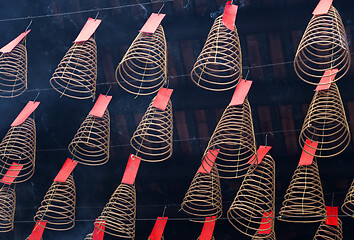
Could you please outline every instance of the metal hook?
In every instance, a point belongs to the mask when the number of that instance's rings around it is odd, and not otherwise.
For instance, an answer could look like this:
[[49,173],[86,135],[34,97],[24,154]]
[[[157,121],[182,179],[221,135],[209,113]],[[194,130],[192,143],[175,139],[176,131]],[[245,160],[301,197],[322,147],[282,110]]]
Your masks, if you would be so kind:
[[112,86],[111,84],[105,95],[106,96],[107,96],[112,87]]
[[165,5],[165,2],[163,0],[163,4],[158,12],[158,16]]
[[37,99],[40,93],[39,89],[38,92],[33,102],[35,102]]
[[95,17],[95,21],[96,20],[100,12],[99,13],[99,9],[96,10],[98,11]]
[[250,72],[250,68],[249,67],[246,75],[246,76],[244,80],[247,80],[248,76]]
[[31,19],[30,23],[28,25],[25,30],[25,33],[31,25],[33,21],[33,19]]
[[265,136],[265,147],[267,147],[268,141],[268,134],[270,134],[274,136],[274,134],[273,133],[268,131]]
[[165,205],[162,216],[163,218],[165,216],[165,212],[167,207],[167,205]]

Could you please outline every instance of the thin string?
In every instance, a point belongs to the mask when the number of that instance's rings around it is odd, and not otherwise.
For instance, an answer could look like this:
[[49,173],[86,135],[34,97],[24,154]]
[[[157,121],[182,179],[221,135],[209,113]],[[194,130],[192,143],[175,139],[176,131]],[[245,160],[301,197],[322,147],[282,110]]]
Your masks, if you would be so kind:
[[153,1],[144,3],[136,4],[129,4],[121,6],[110,7],[100,8],[89,9],[85,10],[68,12],[62,13],[49,14],[32,16],[23,17],[11,18],[4,19],[0,19],[0,22],[4,22],[15,21],[31,19],[37,19],[42,18],[55,17],[69,15],[77,14],[94,12],[99,11],[99,12],[104,11],[112,10],[117,9],[133,7],[135,6],[148,5],[160,2],[165,3],[169,2],[173,2],[173,0],[166,0],[164,1]]

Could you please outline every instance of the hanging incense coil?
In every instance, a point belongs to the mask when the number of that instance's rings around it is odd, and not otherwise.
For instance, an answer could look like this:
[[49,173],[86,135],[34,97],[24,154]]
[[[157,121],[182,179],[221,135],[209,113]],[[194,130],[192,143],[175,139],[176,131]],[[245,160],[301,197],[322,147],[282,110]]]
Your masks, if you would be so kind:
[[0,97],[7,98],[11,98],[16,97],[22,94],[27,88],[27,53],[25,45],[20,43],[15,46],[11,52],[7,53],[2,53],[0,57]]
[[[25,181],[32,177],[35,167],[36,136],[36,132],[35,121],[29,117],[22,124],[17,126],[13,126],[10,128],[0,144],[0,162],[1,166],[0,173],[0,179],[4,177],[11,166],[13,162],[23,165],[23,166],[17,177],[14,179],[13,183],[20,183]],[[15,178],[15,173],[10,170],[7,176],[9,177],[14,176]],[[7,183],[12,183],[5,180],[3,181]]]
[[344,213],[349,216],[354,217],[354,179],[349,190],[345,198],[344,203],[341,208],[343,212]]
[[322,221],[326,215],[325,203],[324,202],[323,192],[316,159],[314,159],[311,165],[299,165],[295,171],[289,186],[286,192],[280,213],[281,218],[280,216],[279,220],[289,222],[307,223],[316,222]]
[[61,96],[65,95],[65,96],[77,99],[86,99],[95,98],[96,85],[97,73],[97,48],[95,40],[91,37],[88,41],[82,42],[74,43],[65,55],[59,64],[50,80],[50,84],[55,90],[61,94]]
[[[344,151],[350,143],[350,132],[346,117],[344,108],[338,88],[335,83],[332,83],[329,90],[321,91],[317,91],[314,96],[303,124],[299,139],[300,146],[303,148],[307,138],[318,143],[315,154],[310,153],[305,149],[306,152],[317,157],[332,157]],[[314,147],[308,146],[312,148]]]
[[151,101],[151,102],[140,123],[139,124],[130,141],[131,146],[137,151],[137,155],[144,161],[151,162],[158,162],[163,161],[171,157],[173,149],[172,139],[173,137],[173,120],[172,105],[171,100],[169,100],[166,108],[164,111],[157,108],[152,105],[156,97]]
[[0,232],[8,232],[14,229],[14,216],[15,212],[16,198],[15,191],[12,187],[8,186],[3,186],[0,190]]
[[312,17],[302,38],[295,56],[294,63],[294,68],[296,73],[300,79],[309,84],[318,85],[321,78],[333,75],[333,73],[325,74],[324,76],[325,70],[338,69],[338,72],[336,76],[332,81],[334,82],[342,78],[348,70],[350,66],[351,57],[347,39],[345,29],[338,11],[333,7],[332,5],[327,14]]
[[250,165],[248,162],[253,155],[256,154],[256,148],[251,109],[247,98],[243,104],[244,105],[234,106],[228,106],[224,112],[210,140],[204,155],[203,159],[205,158],[209,166],[213,164],[207,155],[208,151],[212,149],[219,149],[215,163],[216,164],[221,178],[231,179],[234,178],[239,178],[245,176],[248,170]]
[[43,220],[47,221],[45,228],[52,230],[61,231],[68,230],[74,227],[75,223],[75,216],[76,194],[74,179],[71,173],[65,182],[53,182],[51,186],[47,192],[34,218],[34,221]]
[[166,82],[167,72],[167,51],[165,35],[162,26],[160,25],[153,34],[140,32],[131,45],[116,69],[115,75],[118,83],[125,91],[135,95],[148,95],[156,93],[164,84]]
[[252,240],[276,240],[275,232],[273,228],[270,234],[260,234],[258,233],[253,236]]
[[[135,186],[122,183],[118,187],[113,194],[109,201],[106,205],[101,214],[97,219],[96,226],[97,228],[106,233],[114,236],[123,238],[128,239],[135,239],[135,229],[136,207],[136,193]],[[105,226],[101,225],[99,221],[105,221]]]
[[191,221],[198,222],[205,222],[206,217],[216,216],[215,221],[222,216],[222,199],[219,176],[217,168],[213,166],[210,173],[202,173],[198,171],[195,175],[181,205],[181,209],[188,214],[199,218]]
[[[259,164],[252,164],[246,175],[238,192],[230,208],[227,213],[227,217],[229,221],[237,230],[246,235],[252,237],[258,232],[261,224],[269,224],[270,228],[268,229],[264,229],[261,231],[266,231],[272,229],[274,220],[266,218],[268,222],[262,222],[262,220],[264,213],[273,212],[274,214],[275,206],[275,163],[272,157],[268,153]],[[257,238],[265,238],[269,235],[261,234]]]
[[68,147],[70,153],[74,156],[75,160],[84,165],[96,166],[105,164],[109,159],[109,153],[110,131],[110,118],[108,110],[106,109],[102,118],[94,116],[89,114],[81,125]]
[[242,73],[242,56],[239,38],[236,27],[233,32],[225,27],[222,21],[222,15],[215,19],[214,23],[210,31],[206,42],[191,72],[191,78],[196,85],[205,89],[213,91],[225,91],[233,88],[237,85]]
[[338,217],[338,226],[328,225],[325,222],[325,220],[321,223],[315,235],[313,240],[324,240],[322,239],[329,240],[341,240],[343,239],[342,222]]

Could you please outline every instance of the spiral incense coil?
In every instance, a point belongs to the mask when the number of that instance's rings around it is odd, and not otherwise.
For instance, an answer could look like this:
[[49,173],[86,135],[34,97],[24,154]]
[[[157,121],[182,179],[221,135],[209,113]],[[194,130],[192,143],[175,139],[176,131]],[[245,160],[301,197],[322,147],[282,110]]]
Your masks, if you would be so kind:
[[299,136],[299,142],[301,147],[304,148],[306,139],[311,139],[313,141],[318,143],[315,154],[309,152],[305,150],[308,153],[314,156],[321,157],[332,157],[344,151],[350,143],[350,132],[346,117],[344,108],[338,88],[335,83],[332,83],[328,91],[317,91],[314,96],[303,124],[301,132]]
[[96,166],[105,164],[109,159],[109,152],[110,130],[110,117],[107,108],[102,118],[94,116],[89,114],[81,125],[73,139],[68,148],[70,152],[79,163],[86,165]]
[[[113,194],[109,201],[106,205],[101,214],[97,219],[96,227],[102,231],[108,234],[126,239],[135,239],[135,229],[136,207],[136,193],[135,186],[122,183],[118,187]],[[105,227],[99,223],[103,220],[105,221]]]
[[203,219],[204,220],[191,220],[197,222],[205,222],[206,217],[216,216],[215,221],[222,216],[222,199],[219,176],[217,168],[214,165],[210,173],[203,173],[197,172],[185,196],[181,205],[181,210],[195,217]]
[[242,57],[238,33],[236,28],[232,31],[225,27],[222,21],[222,15],[215,19],[214,23],[210,31],[206,42],[191,72],[191,78],[195,84],[205,89],[213,91],[225,91],[233,88],[237,85],[242,73]]
[[[25,181],[32,177],[35,167],[36,136],[36,131],[35,122],[32,118],[28,118],[20,125],[16,126],[12,126],[7,133],[0,144],[0,162],[1,166],[0,173],[0,179],[4,177],[11,166],[13,162],[23,165],[23,166],[17,177],[14,179],[13,183],[20,183]],[[15,176],[15,172],[10,170],[7,176]],[[12,183],[5,180],[3,182]]]
[[204,157],[209,165],[213,165],[207,154],[210,149],[219,149],[217,157],[215,161],[221,178],[228,178],[226,179],[239,178],[245,176],[248,170],[250,165],[248,162],[252,156],[256,153],[255,139],[252,119],[251,108],[247,99],[246,99],[243,105],[235,106],[228,106],[224,112],[210,140],[207,148],[204,154]]
[[325,220],[321,223],[317,231],[313,240],[341,240],[343,239],[342,222],[338,217],[338,226],[328,225],[325,222]]
[[153,106],[154,98],[151,102],[147,110],[132,137],[130,141],[131,146],[137,151],[137,155],[144,161],[151,162],[158,162],[163,161],[167,159],[172,155],[173,147],[172,141],[173,133],[173,121],[172,104],[170,99],[165,110],[165,112]]
[[16,199],[15,190],[9,186],[3,186],[0,190],[0,232],[8,232],[12,230],[13,230],[14,224],[14,217],[15,211]]
[[[252,164],[246,175],[238,192],[230,208],[227,213],[227,217],[230,223],[238,230],[242,233],[251,237],[257,234],[261,224],[270,224],[270,228],[262,230],[265,231],[269,230],[273,228],[273,219],[266,218],[267,222],[262,222],[263,217],[265,212],[274,212],[275,208],[275,164],[273,159],[268,153],[263,159],[260,164]],[[266,238],[267,234],[260,234],[257,238]]]
[[0,97],[7,98],[11,98],[16,97],[22,94],[27,88],[27,53],[25,45],[20,43],[15,46],[11,52],[7,53],[2,53],[0,57]]
[[91,37],[88,41],[75,43],[68,51],[60,62],[51,79],[50,78],[50,83],[53,88],[63,96],[64,95],[71,98],[80,99],[86,99],[95,98],[96,85],[97,73],[97,49],[95,40]]
[[354,217],[354,179],[349,190],[345,198],[344,203],[341,208],[343,212],[344,213],[349,216]]
[[270,234],[258,234],[258,233],[253,236],[252,240],[276,240],[275,232],[273,228]]
[[135,95],[148,95],[156,93],[164,84],[166,82],[167,72],[167,51],[165,35],[162,26],[160,25],[153,34],[151,34],[140,32],[131,45],[116,69],[115,75],[118,83],[125,91]]
[[314,159],[311,165],[299,165],[295,171],[289,186],[286,192],[280,213],[281,218],[280,216],[279,220],[289,222],[307,223],[316,222],[322,221],[326,215],[326,212],[324,200],[322,187],[317,164],[316,159]]
[[[327,14],[312,17],[302,38],[295,56],[294,63],[294,68],[296,73],[300,79],[307,83],[315,85],[319,85],[319,82],[326,70],[337,69],[339,70],[335,78],[331,82],[335,82],[344,76],[348,70],[350,66],[351,57],[347,39],[345,29],[340,16],[336,9],[332,5]],[[330,73],[326,77],[334,74]]]
[[74,227],[75,223],[75,216],[76,194],[74,179],[71,173],[65,182],[53,182],[51,186],[47,192],[34,218],[34,221],[43,220],[47,221],[45,228],[53,230],[60,231],[68,230]]

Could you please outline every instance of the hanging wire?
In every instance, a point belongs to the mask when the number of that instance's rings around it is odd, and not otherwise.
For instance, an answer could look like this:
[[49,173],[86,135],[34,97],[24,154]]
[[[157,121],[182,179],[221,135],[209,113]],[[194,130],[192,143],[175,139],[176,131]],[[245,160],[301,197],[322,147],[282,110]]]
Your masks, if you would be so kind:
[[273,133],[268,131],[265,136],[265,147],[267,147],[268,141],[268,134],[270,134],[274,136],[274,134]]
[[25,32],[28,30],[31,25],[33,21],[33,19],[31,19],[30,23],[28,25],[25,30]]

